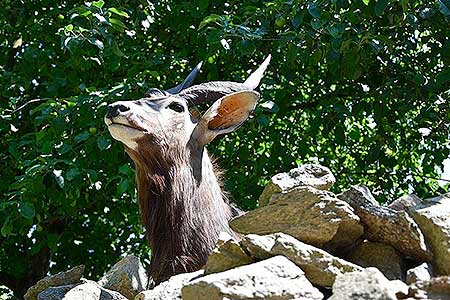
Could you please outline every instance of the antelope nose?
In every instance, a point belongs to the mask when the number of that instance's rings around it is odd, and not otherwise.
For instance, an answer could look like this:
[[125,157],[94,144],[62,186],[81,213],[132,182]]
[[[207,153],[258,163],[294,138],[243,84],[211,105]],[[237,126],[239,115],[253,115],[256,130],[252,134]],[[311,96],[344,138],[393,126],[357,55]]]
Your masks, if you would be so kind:
[[121,113],[127,111],[131,109],[127,106],[122,104],[110,104],[112,105],[108,105],[106,116],[106,118],[111,118],[116,117]]

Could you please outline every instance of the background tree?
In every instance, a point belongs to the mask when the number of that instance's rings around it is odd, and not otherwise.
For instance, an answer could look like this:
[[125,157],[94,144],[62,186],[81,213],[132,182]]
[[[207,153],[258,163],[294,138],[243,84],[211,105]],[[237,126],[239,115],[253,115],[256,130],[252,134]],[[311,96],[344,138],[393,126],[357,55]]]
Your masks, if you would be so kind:
[[221,1],[201,0],[192,2],[119,0],[93,2],[36,0],[4,0],[0,14],[0,84],[1,88],[0,119],[0,173],[3,182],[0,186],[0,284],[7,285],[19,298],[30,285],[49,272],[54,273],[82,263],[88,266],[87,276],[95,278],[101,274],[124,253],[138,254],[147,260],[150,252],[144,241],[135,194],[133,167],[118,143],[113,143],[103,123],[106,104],[121,99],[140,98],[149,87],[168,88],[181,80],[198,61],[206,62],[198,81],[217,80],[239,80],[270,52],[273,56],[270,69],[263,83],[263,99],[254,116],[242,129],[215,142],[210,148],[226,168],[225,185],[235,202],[246,210],[256,207],[258,197],[271,175],[310,161],[328,165],[337,176],[336,192],[356,183],[368,184],[382,203],[408,192],[427,197],[447,191],[449,186],[439,186],[437,181],[443,168],[443,160],[449,157],[450,114],[449,99],[450,69],[450,2],[446,0],[431,1],[411,0],[255,1],[251,0]]

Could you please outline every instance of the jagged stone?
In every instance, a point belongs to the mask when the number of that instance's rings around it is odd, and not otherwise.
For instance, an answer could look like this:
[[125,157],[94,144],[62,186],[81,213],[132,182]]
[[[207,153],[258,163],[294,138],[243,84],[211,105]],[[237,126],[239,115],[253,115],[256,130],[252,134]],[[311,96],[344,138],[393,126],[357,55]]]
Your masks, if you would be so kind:
[[285,192],[295,187],[304,186],[310,186],[322,190],[328,190],[335,183],[336,179],[328,168],[317,164],[304,164],[297,168],[291,170],[285,173],[280,173],[272,177],[270,181],[265,188],[259,199],[260,206],[267,205],[270,201],[271,196],[276,193]]
[[88,300],[100,300],[101,290],[99,285],[94,282],[87,282],[76,286],[67,292],[63,298],[61,299],[66,300],[81,300],[79,299]]
[[147,290],[139,293],[134,300],[181,300],[181,288],[186,284],[192,280],[197,278],[203,275],[204,271],[200,270],[195,272],[187,273],[180,274],[173,276],[166,281],[161,283],[155,287],[151,290]]
[[363,234],[363,228],[359,223],[359,218],[354,213],[353,209],[346,203],[336,198],[333,193],[327,191],[323,191],[310,187],[297,187],[289,191],[273,195],[270,204],[249,212],[244,215],[231,220],[230,225],[234,231],[244,234],[262,234],[260,235],[282,232],[288,234],[304,242],[319,247],[323,247],[329,251],[350,246]]
[[221,233],[218,240],[216,248],[212,251],[208,258],[207,262],[205,266],[205,274],[217,273],[239,266],[249,264],[253,262],[252,258],[246,254],[237,241],[234,240],[229,234],[225,233]]
[[439,197],[425,200],[425,203],[411,210],[410,213],[413,218],[419,226],[423,233],[433,253],[433,270],[439,275],[450,275],[450,194],[446,194]]
[[419,281],[411,285],[410,284],[409,294],[408,296],[413,299],[428,299],[445,300],[450,299],[450,276],[443,276],[441,277],[434,277],[427,281]]
[[144,267],[136,256],[130,255],[123,258],[118,262],[98,281],[99,285],[105,288],[116,291],[128,298],[132,298],[141,291],[146,290],[148,283],[148,277]]
[[66,285],[54,287],[50,287],[41,292],[37,295],[37,299],[40,300],[62,300],[68,291],[75,287],[77,285],[73,284],[70,284],[72,285]]
[[85,265],[79,265],[67,271],[58,273],[54,275],[46,277],[38,281],[34,286],[30,287],[24,297],[25,300],[36,300],[39,293],[50,287],[73,284],[79,283],[84,271]]
[[325,251],[297,240],[291,236],[283,233],[277,233],[269,235],[262,236],[251,234],[247,235],[242,239],[242,244],[251,255],[256,259],[264,259],[278,255],[282,255],[288,258],[304,271],[307,278],[310,282],[317,286],[327,287],[331,287],[337,275],[358,270],[362,270],[362,268],[344,260],[333,256]]
[[397,300],[397,293],[404,295],[407,290],[407,288],[405,284],[399,281],[390,282],[377,268],[368,268],[361,271],[359,271],[343,274],[337,277],[332,289],[333,295],[327,300]]
[[365,241],[359,245],[345,258],[349,261],[363,267],[375,267],[381,271],[389,280],[402,280],[405,278],[404,273],[404,262],[400,253],[391,246],[376,242]]
[[238,299],[242,300],[261,299],[271,300],[288,299],[300,299],[319,300],[323,299],[323,295],[318,289],[314,288],[304,275],[303,271],[285,257],[281,256],[277,256],[256,263],[231,269],[224,272],[209,275],[201,277],[186,284],[182,289],[182,298],[185,300],[213,300]]
[[409,285],[418,281],[428,281],[433,277],[432,266],[428,263],[422,263],[422,264],[414,268],[408,270],[406,276],[406,281]]
[[391,203],[387,206],[388,208],[399,211],[406,211],[412,207],[413,207],[422,203],[422,201],[419,197],[414,194],[408,194],[410,195],[406,195],[402,196]]
[[410,216],[405,211],[398,211],[385,207],[380,206],[373,197],[368,188],[364,186],[352,186],[349,190],[338,195],[338,198],[343,200],[349,203],[366,226],[366,236],[368,240],[384,243],[392,246],[404,254],[412,257],[420,261],[427,261],[431,259],[431,254],[425,242],[424,237],[418,226]]

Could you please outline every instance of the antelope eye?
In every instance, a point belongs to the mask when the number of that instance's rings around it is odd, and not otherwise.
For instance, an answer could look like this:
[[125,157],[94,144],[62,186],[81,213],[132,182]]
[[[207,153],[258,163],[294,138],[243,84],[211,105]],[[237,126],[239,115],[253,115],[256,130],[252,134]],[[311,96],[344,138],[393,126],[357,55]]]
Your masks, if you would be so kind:
[[173,110],[179,113],[184,112],[185,109],[184,106],[177,102],[172,102],[168,107]]

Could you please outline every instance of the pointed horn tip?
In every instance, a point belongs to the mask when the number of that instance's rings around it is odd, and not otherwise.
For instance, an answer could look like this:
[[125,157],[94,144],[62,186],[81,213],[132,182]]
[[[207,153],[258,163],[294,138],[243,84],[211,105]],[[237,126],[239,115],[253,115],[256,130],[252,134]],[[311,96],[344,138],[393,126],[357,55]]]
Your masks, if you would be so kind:
[[203,61],[200,61],[196,66],[195,68],[199,70],[199,68],[200,70],[203,64]]

